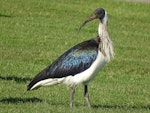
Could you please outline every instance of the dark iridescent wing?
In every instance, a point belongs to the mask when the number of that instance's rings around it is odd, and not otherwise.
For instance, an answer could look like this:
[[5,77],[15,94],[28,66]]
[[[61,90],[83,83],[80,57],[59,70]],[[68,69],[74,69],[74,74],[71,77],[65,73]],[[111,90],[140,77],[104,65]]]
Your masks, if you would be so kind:
[[88,69],[95,60],[97,56],[98,52],[98,43],[96,39],[90,39],[92,40],[85,41],[73,47],[62,55],[55,61],[49,66],[42,71],[33,79],[29,85],[29,87],[34,85],[36,83],[40,81],[40,80],[44,80],[50,78],[60,78],[65,77],[71,75],[73,76],[84,71],[84,70]]
[[95,61],[97,55],[97,51],[95,50],[90,49],[86,50],[82,49],[80,50],[76,50],[70,53],[66,56],[63,59],[63,57],[58,60],[58,63],[56,63],[50,67],[51,68],[47,71],[47,75],[51,75],[52,78],[59,78],[64,77],[70,75],[74,76],[76,74],[82,72],[88,68],[89,68],[91,64]]

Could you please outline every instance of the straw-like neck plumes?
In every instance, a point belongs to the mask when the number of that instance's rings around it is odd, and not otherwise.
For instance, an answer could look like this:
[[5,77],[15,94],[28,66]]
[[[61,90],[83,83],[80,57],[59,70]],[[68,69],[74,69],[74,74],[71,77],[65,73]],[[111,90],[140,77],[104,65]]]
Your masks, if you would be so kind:
[[109,36],[109,34],[107,28],[107,12],[104,18],[100,23],[98,29],[98,34],[100,38],[100,42],[99,47],[100,51],[102,52],[105,57],[106,62],[109,62],[112,56],[113,57],[114,57],[113,44]]

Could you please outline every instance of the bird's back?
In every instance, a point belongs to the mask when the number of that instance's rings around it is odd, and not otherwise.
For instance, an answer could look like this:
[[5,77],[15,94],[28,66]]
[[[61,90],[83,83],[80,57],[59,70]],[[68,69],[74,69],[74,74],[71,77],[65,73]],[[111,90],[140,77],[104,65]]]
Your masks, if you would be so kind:
[[30,83],[28,86],[28,90],[30,90],[34,85],[42,80],[45,80],[50,78],[54,79],[55,78],[61,78],[69,76],[73,76],[84,71],[90,67],[91,65],[95,60],[97,56],[98,52],[98,45],[99,43],[97,38],[95,39],[93,39],[82,42],[73,47],[60,56],[60,57],[49,66],[47,67],[38,74],[35,77]]

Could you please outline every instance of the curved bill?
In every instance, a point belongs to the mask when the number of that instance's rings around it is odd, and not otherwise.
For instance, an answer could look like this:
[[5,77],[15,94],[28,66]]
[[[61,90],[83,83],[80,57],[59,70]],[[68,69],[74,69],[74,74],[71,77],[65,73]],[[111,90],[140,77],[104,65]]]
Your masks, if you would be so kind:
[[96,15],[92,15],[92,16],[85,20],[81,25],[78,30],[78,34],[79,33],[82,27],[87,23],[91,21],[92,21],[92,20],[97,18]]

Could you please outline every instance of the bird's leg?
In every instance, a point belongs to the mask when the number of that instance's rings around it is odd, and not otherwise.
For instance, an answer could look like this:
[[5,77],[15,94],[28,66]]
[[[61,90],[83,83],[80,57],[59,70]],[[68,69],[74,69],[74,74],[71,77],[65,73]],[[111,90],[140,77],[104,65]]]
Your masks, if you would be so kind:
[[74,98],[75,89],[75,85],[74,83],[71,87],[70,98],[70,108],[73,108]]
[[84,87],[84,96],[88,106],[88,108],[91,108],[91,106],[88,93],[88,86],[86,84]]

